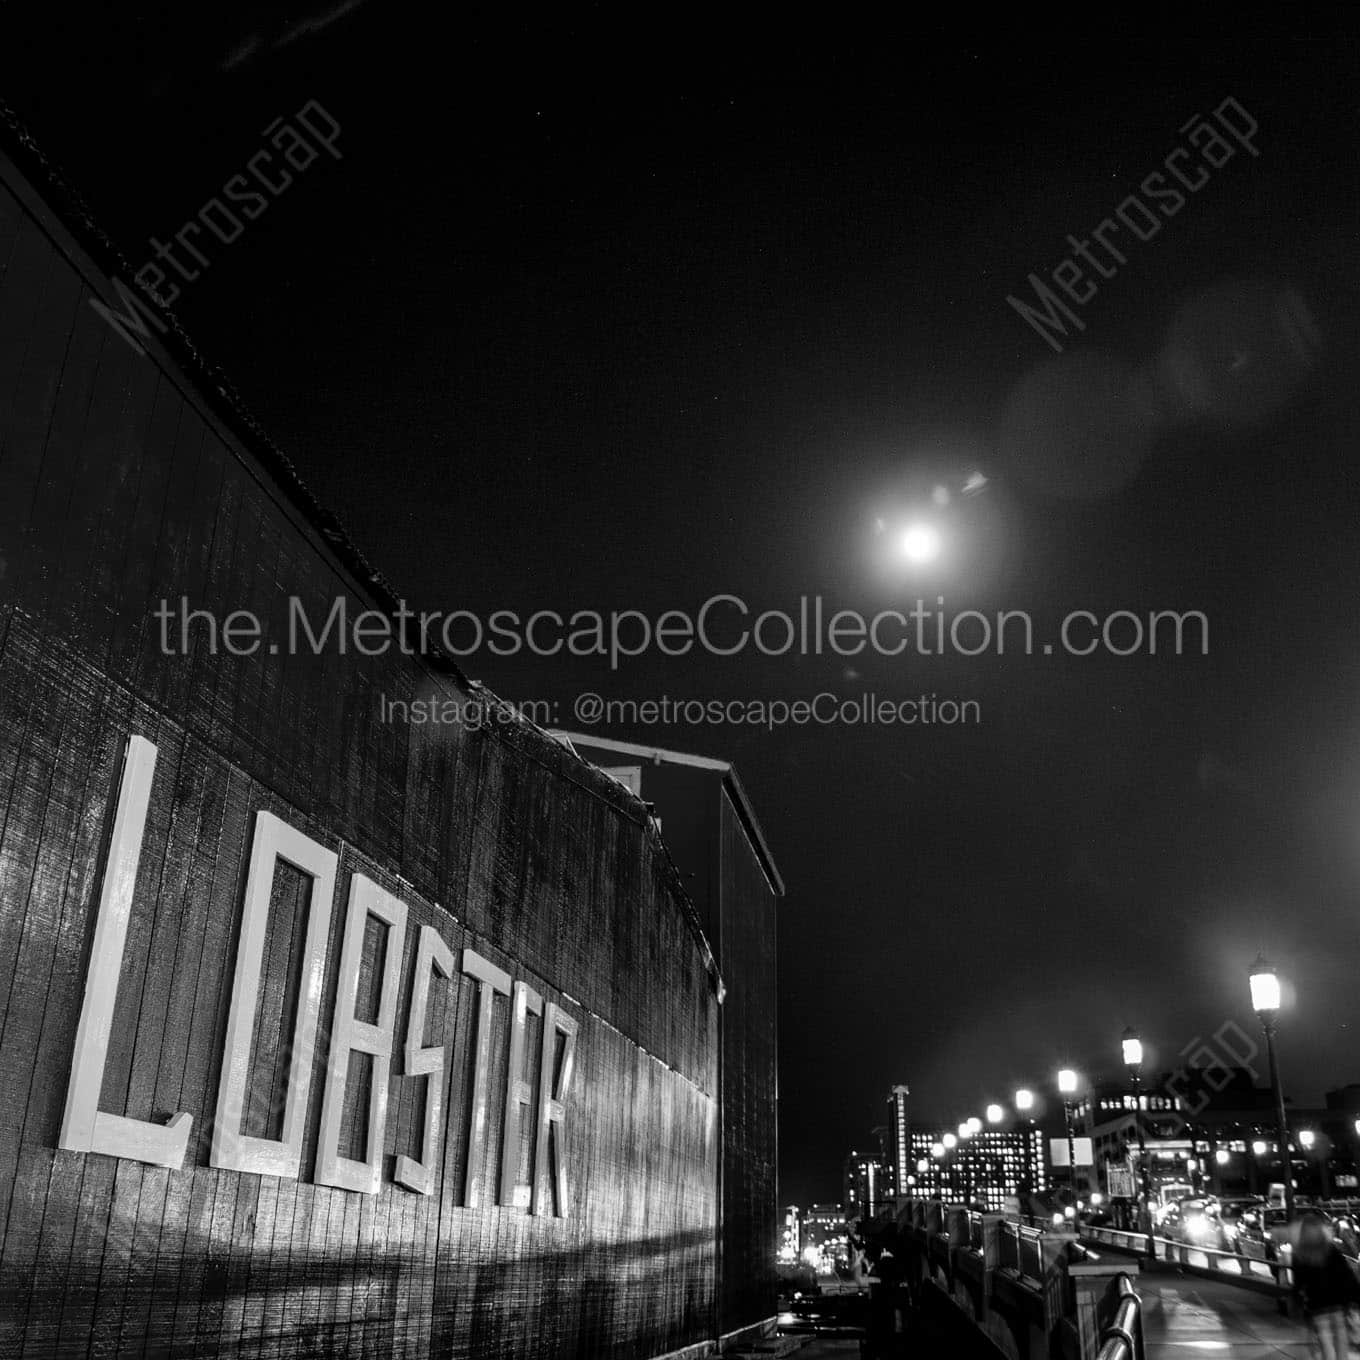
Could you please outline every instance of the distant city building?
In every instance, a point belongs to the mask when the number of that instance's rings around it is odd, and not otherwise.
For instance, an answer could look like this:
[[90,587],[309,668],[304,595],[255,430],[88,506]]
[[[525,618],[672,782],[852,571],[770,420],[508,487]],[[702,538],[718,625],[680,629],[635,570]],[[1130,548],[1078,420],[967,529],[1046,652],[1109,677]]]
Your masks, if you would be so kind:
[[802,1250],[801,1212],[798,1206],[788,1206],[784,1209],[779,1256],[781,1261],[788,1262],[796,1261],[800,1257]]
[[909,1088],[905,1083],[892,1086],[888,1100],[888,1147],[885,1152],[893,1168],[896,1185],[901,1193],[908,1185],[907,1176],[913,1172],[913,1164],[916,1159],[911,1156],[911,1140],[908,1107]]
[[847,1263],[849,1255],[846,1213],[840,1204],[814,1204],[801,1216],[801,1258],[816,1269],[829,1272],[837,1263]]
[[935,1156],[933,1149],[943,1146],[941,1142],[942,1133],[919,1130],[909,1134],[908,1142],[910,1167],[904,1183],[904,1193],[923,1198],[956,1199],[958,1194],[954,1186],[952,1163],[946,1159]]
[[874,1147],[878,1153],[880,1159],[892,1168],[895,1176],[896,1172],[895,1160],[891,1147],[890,1127],[886,1124],[874,1125],[871,1131]]
[[1348,1116],[1353,1120],[1360,1117],[1360,1083],[1350,1083],[1343,1087],[1326,1092],[1324,1096],[1325,1104],[1329,1113]]
[[1037,1127],[1028,1124],[1010,1129],[987,1128],[966,1140],[959,1140],[951,1150],[944,1147],[945,1130],[911,1132],[908,1143],[910,1169],[902,1192],[917,1197],[976,1202],[998,1211],[1026,1185],[1035,1193],[1045,1190],[1051,1180],[1044,1156],[1045,1137]]
[[886,1206],[893,1202],[896,1192],[896,1178],[892,1166],[876,1153],[870,1154],[853,1151],[845,1161],[843,1172],[843,1203],[846,1218],[851,1220],[865,1216],[873,1218]]
[[[1256,1073],[1245,1067],[1188,1068],[1147,1083],[1137,1096],[1129,1083],[1100,1084],[1074,1111],[1080,1132],[1092,1138],[1101,1188],[1107,1188],[1108,1166],[1136,1165],[1140,1121],[1147,1150],[1149,1179],[1155,1195],[1246,1192],[1263,1194],[1283,1179],[1274,1101],[1269,1087],[1256,1085]],[[1325,1194],[1355,1188],[1356,1120],[1360,1115],[1360,1085],[1327,1092],[1327,1108],[1285,1106],[1291,1133],[1290,1161],[1293,1178],[1303,1193]]]
[[1146,1082],[1138,1092],[1129,1081],[1097,1083],[1072,1109],[1075,1135],[1091,1139],[1094,1165],[1090,1168],[1078,1167],[1078,1184],[1083,1191],[1117,1192],[1118,1184],[1110,1182],[1109,1169],[1135,1166],[1140,1121],[1148,1156],[1150,1180],[1154,1193],[1163,1185],[1192,1185],[1190,1162],[1196,1162],[1194,1143],[1186,1127],[1179,1095],[1167,1094],[1157,1082]]

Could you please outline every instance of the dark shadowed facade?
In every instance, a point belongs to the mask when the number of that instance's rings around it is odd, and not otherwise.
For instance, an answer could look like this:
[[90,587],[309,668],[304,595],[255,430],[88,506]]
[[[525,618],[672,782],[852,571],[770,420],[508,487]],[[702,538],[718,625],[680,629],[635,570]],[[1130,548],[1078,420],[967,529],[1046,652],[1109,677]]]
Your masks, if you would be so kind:
[[[114,284],[122,265],[21,138],[0,169],[0,1091],[0,1354],[326,1354],[600,1358],[707,1354],[720,1333],[769,1315],[774,1157],[773,912],[716,913],[718,899],[769,901],[769,885],[739,810],[712,801],[722,868],[687,891],[642,802],[562,744],[499,710],[449,663],[286,646],[290,598],[323,619],[335,600],[390,616],[395,601],[179,332],[145,320],[128,341],[91,303],[135,315]],[[254,655],[211,654],[204,633],[167,655],[154,609],[180,597],[220,618],[241,609],[270,622]],[[437,724],[382,721],[382,704],[433,698],[462,706],[463,720]],[[722,972],[708,939],[743,969],[757,965],[769,991],[733,987],[724,1018]]]
[[720,1015],[722,1218],[719,1269],[723,1332],[729,1333],[770,1318],[776,1303],[775,1263],[778,1249],[776,1077],[776,905],[785,888],[735,768],[727,762],[573,732],[562,734],[578,752],[611,772],[655,809],[718,962],[727,989]]

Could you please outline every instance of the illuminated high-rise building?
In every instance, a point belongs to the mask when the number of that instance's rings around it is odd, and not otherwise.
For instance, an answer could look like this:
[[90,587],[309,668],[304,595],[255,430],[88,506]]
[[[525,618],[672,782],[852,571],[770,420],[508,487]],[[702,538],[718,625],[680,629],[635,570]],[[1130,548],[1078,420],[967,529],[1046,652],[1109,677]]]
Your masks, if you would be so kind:
[[948,1201],[981,1203],[989,1209],[1002,1210],[1008,1199],[1018,1194],[1023,1183],[1036,1193],[1046,1189],[1049,1179],[1044,1156],[1044,1136],[1038,1128],[1028,1123],[1008,1129],[985,1128],[966,1140],[955,1139],[953,1147],[945,1147],[945,1130],[921,1130],[911,1133],[909,1141],[910,1181],[904,1180],[902,1193],[922,1198],[940,1198]]
[[893,1167],[876,1154],[853,1151],[845,1161],[843,1175],[843,1201],[846,1218],[875,1217],[885,1206],[890,1205],[896,1193],[896,1185]]
[[908,1185],[907,1176],[913,1172],[914,1159],[912,1153],[907,1103],[910,1090],[905,1083],[892,1086],[888,1101],[889,1112],[888,1133],[888,1160],[892,1166],[897,1192],[904,1193]]

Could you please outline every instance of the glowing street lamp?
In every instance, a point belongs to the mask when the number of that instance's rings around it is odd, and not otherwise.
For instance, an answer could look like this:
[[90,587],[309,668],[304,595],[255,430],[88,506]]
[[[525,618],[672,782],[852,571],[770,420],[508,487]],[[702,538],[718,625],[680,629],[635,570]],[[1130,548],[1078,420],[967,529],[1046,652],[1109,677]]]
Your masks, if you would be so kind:
[[[1064,1111],[1069,1157],[1069,1173],[1074,1201],[1077,1195],[1077,1177],[1075,1155],[1075,1136],[1073,1127],[1071,1098],[1078,1090],[1078,1075],[1073,1069],[1063,1068],[1057,1072],[1057,1087],[1063,1098]],[[1075,1211],[1070,1215],[1075,1221],[1076,1217]]]
[[1319,1154],[1318,1178],[1322,1199],[1329,1199],[1331,1195],[1330,1179],[1328,1172],[1328,1147],[1325,1141],[1319,1142],[1318,1135],[1312,1128],[1299,1129],[1297,1136],[1300,1147],[1307,1153],[1311,1154],[1316,1146]]
[[956,1147],[958,1140],[955,1134],[951,1133],[945,1133],[942,1138],[941,1142],[945,1148],[951,1150]]
[[[957,1163],[960,1179],[960,1185],[965,1201],[971,1205],[974,1190],[972,1158],[962,1153]],[[957,1136],[960,1144],[966,1143],[974,1135],[973,1120],[969,1119],[959,1123]]]
[[1260,1020],[1267,1043],[1269,1070],[1275,1105],[1276,1119],[1283,1173],[1287,1220],[1292,1221],[1295,1215],[1295,1202],[1287,1120],[1274,1040],[1277,1016],[1281,1005],[1281,987],[1276,971],[1263,955],[1259,954],[1249,971],[1249,982],[1252,1005]]
[[1004,1118],[1004,1110],[999,1104],[993,1103],[987,1106],[986,1111],[986,1118],[988,1123],[995,1125],[1001,1123]]
[[1141,1067],[1143,1060],[1143,1045],[1135,1029],[1131,1026],[1124,1031],[1121,1042],[1123,1060],[1129,1072],[1134,1094],[1134,1109],[1133,1116],[1138,1145],[1141,1199],[1139,1210],[1140,1222],[1148,1233],[1148,1249],[1150,1258],[1155,1257],[1155,1247],[1151,1235],[1151,1189],[1142,1110],[1143,1102],[1141,1091]]
[[1139,1069],[1143,1061],[1143,1045],[1134,1028],[1130,1026],[1125,1031],[1121,1042],[1123,1060],[1126,1066],[1132,1069]]
[[1281,988],[1275,968],[1259,953],[1249,972],[1249,982],[1253,1009],[1264,1021],[1268,1018],[1273,1021],[1281,1006]]
[[931,1151],[932,1156],[938,1160],[943,1159],[946,1154],[947,1149],[944,1141],[938,1141],[932,1144]]
[[970,1135],[975,1135],[981,1132],[983,1125],[981,1119],[974,1115],[967,1120],[967,1125]]
[[[1025,1166],[1035,1179],[1032,1189],[1043,1185],[1042,1166],[1042,1157],[1038,1154],[1032,1136],[1026,1140]],[[1018,1088],[1013,1095],[1013,1103],[1017,1113],[1027,1118],[1032,1128],[1034,1123],[1033,1114],[1035,1099],[1034,1092],[1027,1088]]]

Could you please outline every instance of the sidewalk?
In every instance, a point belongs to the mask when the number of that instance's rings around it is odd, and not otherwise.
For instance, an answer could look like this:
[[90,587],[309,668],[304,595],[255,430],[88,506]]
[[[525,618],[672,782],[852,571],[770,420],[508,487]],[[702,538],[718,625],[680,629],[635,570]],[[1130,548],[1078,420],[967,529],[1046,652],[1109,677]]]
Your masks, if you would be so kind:
[[1273,1299],[1208,1279],[1146,1274],[1137,1283],[1143,1300],[1145,1340],[1148,1360],[1187,1360],[1214,1352],[1231,1356],[1233,1360],[1297,1360],[1314,1355],[1306,1325],[1280,1314]]

